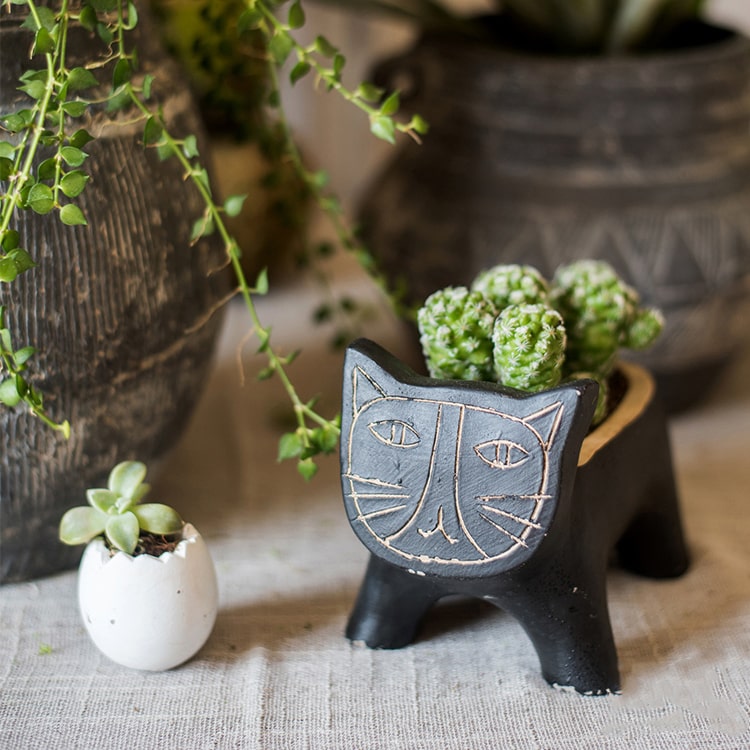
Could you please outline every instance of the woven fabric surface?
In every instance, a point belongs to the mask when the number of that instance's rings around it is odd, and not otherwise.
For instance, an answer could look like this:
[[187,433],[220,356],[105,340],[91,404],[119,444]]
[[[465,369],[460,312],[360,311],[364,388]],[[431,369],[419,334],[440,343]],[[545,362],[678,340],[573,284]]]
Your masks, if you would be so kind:
[[[221,602],[217,624],[206,646],[189,663],[163,674],[122,669],[101,656],[89,640],[77,612],[75,572],[0,588],[0,749],[5,750],[53,749],[136,750],[140,748],[298,750],[582,750],[586,749],[739,750],[750,747],[750,521],[748,450],[750,446],[750,358],[744,357],[726,377],[723,391],[671,423],[676,465],[693,565],[679,580],[654,582],[613,569],[608,578],[609,601],[623,678],[622,695],[593,698],[551,688],[541,677],[535,651],[517,622],[503,612],[477,601],[450,600],[434,608],[417,642],[401,651],[374,651],[350,644],[342,634],[364,569],[366,553],[349,528],[343,512],[335,458],[324,462],[319,476],[308,485],[275,461],[276,412],[284,398],[277,389],[240,385],[234,361],[234,343],[241,338],[242,316],[232,309],[212,381],[183,441],[162,466],[153,491],[201,528],[217,565]],[[339,359],[314,343],[295,365],[327,405],[336,410]]]

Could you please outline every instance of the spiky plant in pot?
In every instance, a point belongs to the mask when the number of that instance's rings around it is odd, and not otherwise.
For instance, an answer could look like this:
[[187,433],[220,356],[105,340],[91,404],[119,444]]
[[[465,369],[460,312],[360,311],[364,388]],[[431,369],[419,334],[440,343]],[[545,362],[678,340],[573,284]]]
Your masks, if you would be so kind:
[[428,370],[433,377],[491,381],[520,390],[532,392],[554,387],[566,379],[589,377],[599,382],[600,392],[594,423],[602,422],[607,412],[608,383],[615,366],[617,352],[622,348],[644,349],[655,341],[662,329],[664,319],[656,309],[642,306],[637,292],[618,277],[613,268],[603,261],[583,260],[560,267],[548,283],[534,267],[506,264],[500,265],[479,274],[470,291],[463,287],[453,287],[437,291],[428,297],[418,313],[420,339]]

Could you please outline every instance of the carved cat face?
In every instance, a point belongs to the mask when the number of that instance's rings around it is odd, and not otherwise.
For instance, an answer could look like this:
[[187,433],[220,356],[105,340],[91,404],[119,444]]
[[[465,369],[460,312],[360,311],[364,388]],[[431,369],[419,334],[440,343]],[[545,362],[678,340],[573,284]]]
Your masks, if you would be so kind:
[[[595,386],[582,382],[527,397],[489,384],[434,380],[418,376],[371,342],[359,341],[349,348],[345,365],[341,459],[343,492],[349,519],[356,533],[372,552],[397,565],[418,572],[442,575],[482,576],[508,569],[525,559],[544,536],[554,514],[561,487],[564,450],[572,451],[572,471],[592,411]],[[581,428],[570,443],[571,429],[577,423]]]

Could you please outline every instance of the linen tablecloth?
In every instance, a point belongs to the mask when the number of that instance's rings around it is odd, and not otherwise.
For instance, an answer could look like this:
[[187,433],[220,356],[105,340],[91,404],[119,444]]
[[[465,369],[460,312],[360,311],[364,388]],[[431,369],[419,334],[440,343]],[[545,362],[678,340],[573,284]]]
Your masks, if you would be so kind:
[[[204,533],[217,566],[221,603],[215,630],[206,645],[189,663],[167,673],[134,672],[111,663],[92,646],[77,613],[74,572],[0,588],[0,749],[83,748],[94,750],[154,748],[296,750],[520,750],[646,748],[750,749],[750,352],[743,353],[708,400],[671,421],[674,454],[693,563],[689,573],[678,580],[655,582],[612,569],[608,581],[610,607],[623,677],[622,695],[593,698],[553,689],[543,681],[531,643],[513,618],[485,603],[455,600],[436,607],[417,643],[399,651],[372,651],[349,643],[342,634],[366,563],[366,552],[351,532],[343,512],[336,457],[323,460],[319,475],[309,484],[298,478],[292,466],[276,463],[276,440],[290,414],[278,382],[252,383],[260,363],[251,344],[241,346],[247,322],[241,306],[231,306],[208,388],[183,439],[160,466],[152,497],[174,505]],[[341,355],[328,349],[325,329],[313,329],[308,322],[313,294],[293,288],[279,290],[263,301],[262,312],[283,347],[305,346],[292,371],[307,397],[320,392],[322,408],[332,413],[338,409]],[[409,355],[407,339],[384,311],[364,331],[400,355]]]

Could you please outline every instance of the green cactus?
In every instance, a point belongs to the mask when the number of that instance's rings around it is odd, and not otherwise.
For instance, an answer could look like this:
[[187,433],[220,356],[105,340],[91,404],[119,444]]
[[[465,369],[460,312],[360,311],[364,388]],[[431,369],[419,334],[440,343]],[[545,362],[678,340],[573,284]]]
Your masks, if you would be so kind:
[[536,268],[527,265],[501,264],[480,273],[472,284],[472,290],[481,292],[484,296],[492,302],[499,312],[509,305],[546,303],[549,295],[549,286],[547,282]]
[[591,423],[592,427],[597,425],[603,421],[608,413],[608,403],[610,390],[608,377],[596,372],[575,372],[568,374],[565,378],[565,382],[587,379],[596,381],[599,387],[595,409]]
[[641,306],[638,293],[622,281],[606,262],[585,260],[559,267],[551,285],[531,266],[499,265],[478,275],[470,290],[464,287],[449,287],[432,294],[418,312],[420,338],[429,371],[433,377],[472,380],[492,380],[519,390],[536,391],[554,387],[562,380],[589,378],[599,382],[599,393],[593,424],[601,422],[606,415],[609,390],[608,380],[618,351],[621,347],[640,349],[652,344],[663,328],[663,319],[659,311]]
[[493,360],[498,381],[504,385],[526,391],[536,391],[556,386],[560,381],[565,353],[566,335],[562,315],[542,303],[507,306],[496,319],[493,330]]
[[651,344],[660,331],[663,323],[660,314],[653,310],[641,307],[638,293],[620,279],[612,267],[604,261],[584,260],[559,267],[552,281],[551,300],[565,320],[568,337],[565,369],[568,373],[580,371],[600,373],[604,378],[610,373],[618,350],[625,346],[642,348]]
[[481,293],[469,290],[465,287],[448,287],[430,295],[418,312],[418,324],[423,352],[430,375],[437,378],[472,380],[493,380],[492,331],[496,315],[495,307]]
[[660,310],[653,308],[640,308],[637,312],[625,334],[623,342],[624,347],[635,350],[639,350],[647,348],[657,339],[664,327],[664,317]]

